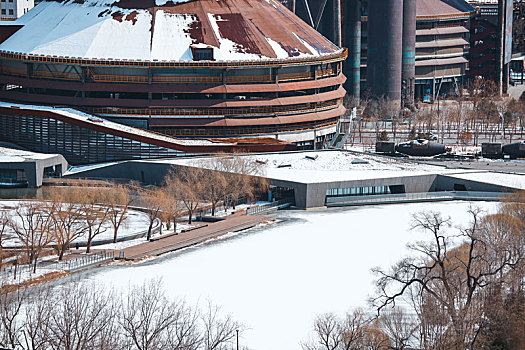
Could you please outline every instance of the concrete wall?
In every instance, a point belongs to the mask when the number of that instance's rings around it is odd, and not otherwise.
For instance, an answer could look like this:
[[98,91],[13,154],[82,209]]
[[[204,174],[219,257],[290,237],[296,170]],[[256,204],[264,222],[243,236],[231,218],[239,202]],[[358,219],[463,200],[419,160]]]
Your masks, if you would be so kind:
[[438,175],[436,181],[436,191],[454,191],[454,185],[462,185],[466,187],[467,191],[482,192],[503,192],[501,193],[510,192],[516,192],[517,189],[499,185],[486,183],[475,181],[462,179],[451,176],[442,175]]
[[[356,187],[379,186],[383,186],[404,185],[406,193],[416,193],[433,191],[435,187],[435,183],[436,175],[425,175],[421,176],[417,176],[393,178],[383,178],[360,180],[331,182],[308,184],[306,192],[306,199],[301,198],[296,205],[301,208],[306,208],[321,207],[325,205],[326,192],[328,189],[349,188]],[[305,203],[304,207],[298,204],[298,203]]]
[[63,173],[66,170],[68,165],[64,157],[60,155],[56,155],[45,159],[38,159],[28,160],[20,162],[0,162],[0,168],[5,169],[15,169],[24,170],[28,181],[29,187],[38,187],[42,186],[43,177],[45,168],[60,165]]
[[133,180],[138,181],[147,185],[160,185],[164,177],[171,166],[171,164],[166,164],[153,162],[131,161],[126,161],[115,164],[106,166],[102,166],[98,168],[91,169],[74,174],[69,174],[64,177],[69,178],[79,178],[102,179],[127,180]]

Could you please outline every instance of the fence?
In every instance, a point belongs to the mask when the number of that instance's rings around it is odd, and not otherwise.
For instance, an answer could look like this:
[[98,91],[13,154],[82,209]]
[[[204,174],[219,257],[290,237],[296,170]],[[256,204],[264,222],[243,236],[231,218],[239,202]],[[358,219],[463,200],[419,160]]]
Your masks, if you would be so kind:
[[4,282],[16,281],[18,283],[28,280],[36,276],[46,273],[62,271],[73,273],[103,264],[114,260],[114,251],[104,251],[95,253],[75,259],[59,261],[41,261],[37,263],[36,273],[33,273],[33,264],[13,265],[0,270],[0,280]]
[[326,199],[326,204],[328,207],[357,205],[384,204],[410,202],[422,202],[443,201],[456,200],[479,201],[498,201],[505,197],[506,193],[490,192],[449,191],[444,191],[442,192],[408,193],[402,194],[373,195],[363,196],[328,197]]
[[272,211],[286,208],[291,206],[295,204],[295,199],[292,197],[288,198],[282,199],[281,200],[266,204],[256,206],[246,209],[247,215],[255,215],[264,213]]

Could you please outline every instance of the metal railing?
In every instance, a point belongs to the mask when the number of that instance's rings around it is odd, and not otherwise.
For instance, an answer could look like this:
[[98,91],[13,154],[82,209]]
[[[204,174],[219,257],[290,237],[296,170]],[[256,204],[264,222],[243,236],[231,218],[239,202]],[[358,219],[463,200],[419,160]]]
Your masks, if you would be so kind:
[[159,61],[155,60],[151,61],[124,59],[93,59],[85,58],[63,57],[30,54],[17,52],[0,51],[0,58],[28,62],[35,62],[54,63],[74,65],[99,66],[140,67],[218,67],[222,68],[233,67],[260,67],[269,66],[292,65],[314,64],[339,62],[347,58],[348,52],[346,48],[333,53],[320,56],[282,59],[262,59],[238,61]]
[[288,198],[285,198],[278,201],[272,202],[267,204],[251,207],[246,210],[248,216],[249,215],[254,215],[266,213],[268,212],[286,208],[291,206],[295,204],[295,199],[292,197]]
[[137,115],[160,116],[218,116],[222,117],[233,116],[266,115],[281,114],[289,114],[313,112],[328,110],[337,107],[342,103],[342,99],[338,98],[322,102],[280,106],[247,107],[241,108],[160,108],[156,109],[142,108],[93,107],[85,108],[86,112],[99,115]]
[[34,276],[38,276],[42,274],[42,269],[51,272],[62,271],[72,273],[80,271],[106,263],[115,260],[114,251],[110,250],[90,254],[74,259],[59,261],[41,261],[37,262],[36,272],[33,274],[34,264],[22,264],[9,266],[0,270],[0,279],[5,283],[13,280],[16,282],[21,282],[30,279]]
[[54,267],[53,264],[55,264],[56,268],[60,270],[66,271],[71,273],[79,271],[100,265],[107,262],[113,261],[115,257],[114,255],[114,251],[110,250],[111,251],[104,251],[84,256],[80,258],[62,261],[58,261],[47,267]]
[[337,206],[364,205],[373,204],[384,204],[410,202],[421,202],[444,201],[458,200],[477,201],[499,201],[507,195],[506,193],[492,192],[456,191],[443,191],[439,192],[410,193],[400,194],[373,195],[363,196],[326,197],[326,204],[328,207]]

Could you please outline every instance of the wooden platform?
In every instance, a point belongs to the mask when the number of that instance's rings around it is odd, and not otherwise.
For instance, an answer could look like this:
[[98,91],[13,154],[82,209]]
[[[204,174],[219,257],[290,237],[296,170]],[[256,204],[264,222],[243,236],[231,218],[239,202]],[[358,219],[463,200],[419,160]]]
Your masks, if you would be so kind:
[[123,249],[115,251],[115,259],[136,260],[151,256],[155,256],[184,248],[201,243],[207,240],[221,236],[229,232],[235,232],[250,228],[269,219],[267,216],[248,215],[231,215],[224,220],[213,223],[209,223],[205,226],[194,230],[176,235],[171,234],[164,237],[156,237],[155,241],[150,241]]

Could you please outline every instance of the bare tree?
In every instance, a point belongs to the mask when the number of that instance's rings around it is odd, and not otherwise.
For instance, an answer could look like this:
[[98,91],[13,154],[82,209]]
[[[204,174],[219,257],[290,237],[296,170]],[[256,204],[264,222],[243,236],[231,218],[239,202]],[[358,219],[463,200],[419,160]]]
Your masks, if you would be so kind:
[[19,240],[23,245],[30,264],[33,264],[33,272],[36,272],[37,262],[38,258],[44,247],[52,241],[52,237],[49,232],[52,224],[50,213],[56,209],[48,205],[45,211],[42,207],[42,203],[34,202],[20,202],[14,210],[14,214],[10,221],[10,226]]
[[113,302],[114,296],[108,294],[99,287],[77,282],[61,286],[58,292],[58,296],[55,296],[56,303],[52,308],[49,321],[50,334],[48,342],[51,349],[64,350],[89,350],[95,348],[99,344],[101,334],[107,325],[109,320],[116,316],[116,308]]
[[478,297],[483,289],[491,285],[499,283],[498,279],[523,261],[521,253],[506,246],[504,252],[498,252],[498,248],[480,230],[480,210],[471,207],[472,224],[467,228],[462,230],[455,236],[444,231],[450,224],[450,220],[435,212],[423,212],[414,216],[413,228],[422,230],[430,234],[431,240],[408,245],[411,250],[422,255],[403,259],[388,272],[375,268],[380,277],[376,284],[380,295],[375,301],[379,311],[386,306],[395,303],[397,299],[409,292],[412,288],[419,289],[419,295],[433,301],[437,306],[435,310],[441,310],[445,313],[448,325],[445,330],[448,348],[455,349],[473,348],[476,340],[476,327],[480,324],[483,313]]
[[162,214],[162,210],[165,206],[166,202],[170,200],[167,196],[163,189],[155,189],[151,190],[141,189],[139,193],[140,198],[145,211],[148,217],[149,223],[148,227],[147,240],[151,240],[153,226],[156,221],[160,218]]
[[62,261],[65,251],[71,247],[72,242],[84,234],[88,226],[83,222],[84,214],[81,207],[78,203],[83,195],[83,191],[77,187],[72,187],[66,191],[62,191],[58,189],[53,189],[47,194],[49,202],[52,204],[46,207],[52,210],[47,210],[47,214],[51,217],[52,223],[50,233],[52,234],[58,255],[58,259]]
[[51,332],[49,327],[52,312],[55,310],[54,295],[52,289],[48,286],[38,286],[26,292],[29,294],[25,301],[24,310],[24,325],[20,342],[22,348],[29,350],[46,350],[49,348],[48,344]]
[[203,350],[222,350],[230,348],[238,330],[242,330],[243,328],[241,324],[233,320],[229,315],[220,317],[220,307],[208,303],[207,309],[202,317],[202,321],[204,329],[203,332]]
[[123,224],[127,221],[128,217],[129,206],[131,202],[130,199],[129,190],[126,186],[120,185],[115,185],[109,189],[108,198],[107,204],[109,209],[108,216],[113,228],[113,242],[116,243],[117,239],[118,231]]
[[384,334],[386,334],[390,340],[393,349],[400,350],[406,349],[410,344],[410,342],[414,335],[419,325],[417,321],[403,310],[402,308],[396,306],[396,308],[383,312],[379,319],[380,327]]
[[188,167],[184,166],[177,169],[173,168],[169,170],[168,176],[175,180],[172,188],[176,190],[175,197],[184,204],[188,214],[188,224],[192,224],[193,216],[198,210],[204,202],[204,181],[207,181],[205,173],[203,169],[196,167]]
[[336,315],[332,313],[328,313],[317,316],[314,322],[314,332],[316,337],[316,341],[312,344],[303,344],[303,349],[308,350],[314,350],[318,349],[329,350],[334,350],[339,349],[343,341],[341,332],[340,327],[339,321]]
[[107,191],[95,190],[84,187],[83,195],[79,202],[83,216],[83,220],[86,225],[87,242],[86,249],[86,253],[90,252],[94,238],[103,233],[107,230],[106,223],[108,222],[110,209],[109,206],[105,205],[107,202]]
[[3,284],[0,289],[0,345],[3,347],[16,348],[19,344],[19,338],[22,326],[23,325],[19,317],[22,312],[22,308],[27,296],[26,292],[21,288],[17,288],[13,291],[10,292]]
[[131,340],[134,345],[138,350],[159,349],[165,348],[170,341],[168,338],[169,330],[176,327],[178,319],[177,305],[166,298],[161,288],[160,281],[151,281],[139,286],[131,289],[126,297],[122,302],[122,311],[120,323],[126,337]]
[[170,222],[173,221],[173,227],[175,233],[176,231],[177,227],[177,218],[183,215],[185,206],[183,201],[180,199],[181,192],[178,186],[180,185],[179,179],[174,171],[169,171],[164,179],[164,184],[163,189],[167,197],[162,209],[163,216],[168,226],[168,231],[170,228]]
[[3,259],[5,255],[4,248],[4,244],[5,240],[11,238],[12,236],[10,229],[10,220],[8,212],[5,210],[0,210],[0,267],[1,269],[3,263]]

